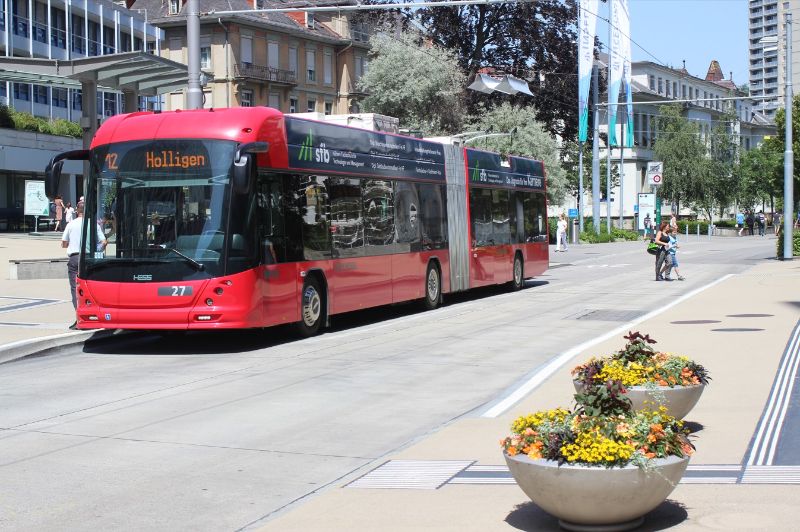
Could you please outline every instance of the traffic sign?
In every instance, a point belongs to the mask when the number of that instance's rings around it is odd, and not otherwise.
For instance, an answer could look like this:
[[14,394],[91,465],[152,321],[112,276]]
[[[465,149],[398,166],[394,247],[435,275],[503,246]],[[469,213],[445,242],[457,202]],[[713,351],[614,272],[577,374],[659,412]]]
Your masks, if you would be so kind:
[[647,173],[648,183],[652,186],[660,186],[663,182],[663,162],[648,162],[647,169]]
[[571,208],[569,209],[568,210],[568,217],[573,218],[578,216],[578,209],[576,208]]

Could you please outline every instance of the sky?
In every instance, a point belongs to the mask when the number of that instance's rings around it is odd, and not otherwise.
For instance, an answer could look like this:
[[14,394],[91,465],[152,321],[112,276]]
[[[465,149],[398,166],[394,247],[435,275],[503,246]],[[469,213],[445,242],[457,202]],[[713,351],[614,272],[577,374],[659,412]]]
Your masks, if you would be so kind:
[[[748,83],[748,0],[629,0],[631,32],[631,48],[633,61],[650,61],[674,68],[681,68],[685,59],[687,72],[696,77],[705,78],[710,62],[716,58],[727,80],[732,72],[734,81],[737,85]],[[598,20],[597,35],[605,45],[608,41],[608,25]],[[608,4],[600,2],[600,16],[608,18]]]

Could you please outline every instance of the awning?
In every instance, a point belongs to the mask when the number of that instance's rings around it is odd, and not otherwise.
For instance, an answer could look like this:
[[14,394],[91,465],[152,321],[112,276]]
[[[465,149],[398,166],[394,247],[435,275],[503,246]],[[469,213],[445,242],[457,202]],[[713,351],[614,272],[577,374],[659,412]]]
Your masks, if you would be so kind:
[[35,58],[0,57],[0,81],[8,81],[20,83],[46,84],[59,87],[79,88],[82,82],[95,82],[100,89],[109,90],[129,91],[144,96],[153,96],[187,87],[188,81],[188,66],[151,54],[139,51],[90,57],[72,60],[55,60]]

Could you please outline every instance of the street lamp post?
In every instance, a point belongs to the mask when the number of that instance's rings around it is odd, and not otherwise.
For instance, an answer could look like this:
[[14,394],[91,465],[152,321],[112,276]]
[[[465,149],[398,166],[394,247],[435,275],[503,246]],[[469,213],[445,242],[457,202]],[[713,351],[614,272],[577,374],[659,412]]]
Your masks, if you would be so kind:
[[793,167],[792,110],[792,39],[792,17],[787,2],[783,5],[786,9],[785,17],[786,35],[786,51],[785,114],[785,141],[784,164],[784,216],[783,239],[783,260],[791,260],[793,256]]

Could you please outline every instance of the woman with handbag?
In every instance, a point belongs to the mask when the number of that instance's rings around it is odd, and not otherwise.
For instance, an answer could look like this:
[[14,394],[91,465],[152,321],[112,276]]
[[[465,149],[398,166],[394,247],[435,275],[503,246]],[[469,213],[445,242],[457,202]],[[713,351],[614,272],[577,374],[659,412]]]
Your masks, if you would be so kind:
[[666,279],[662,276],[661,272],[670,241],[668,232],[669,222],[662,222],[659,227],[659,229],[653,241],[659,246],[655,258],[655,269],[656,281],[661,281]]

